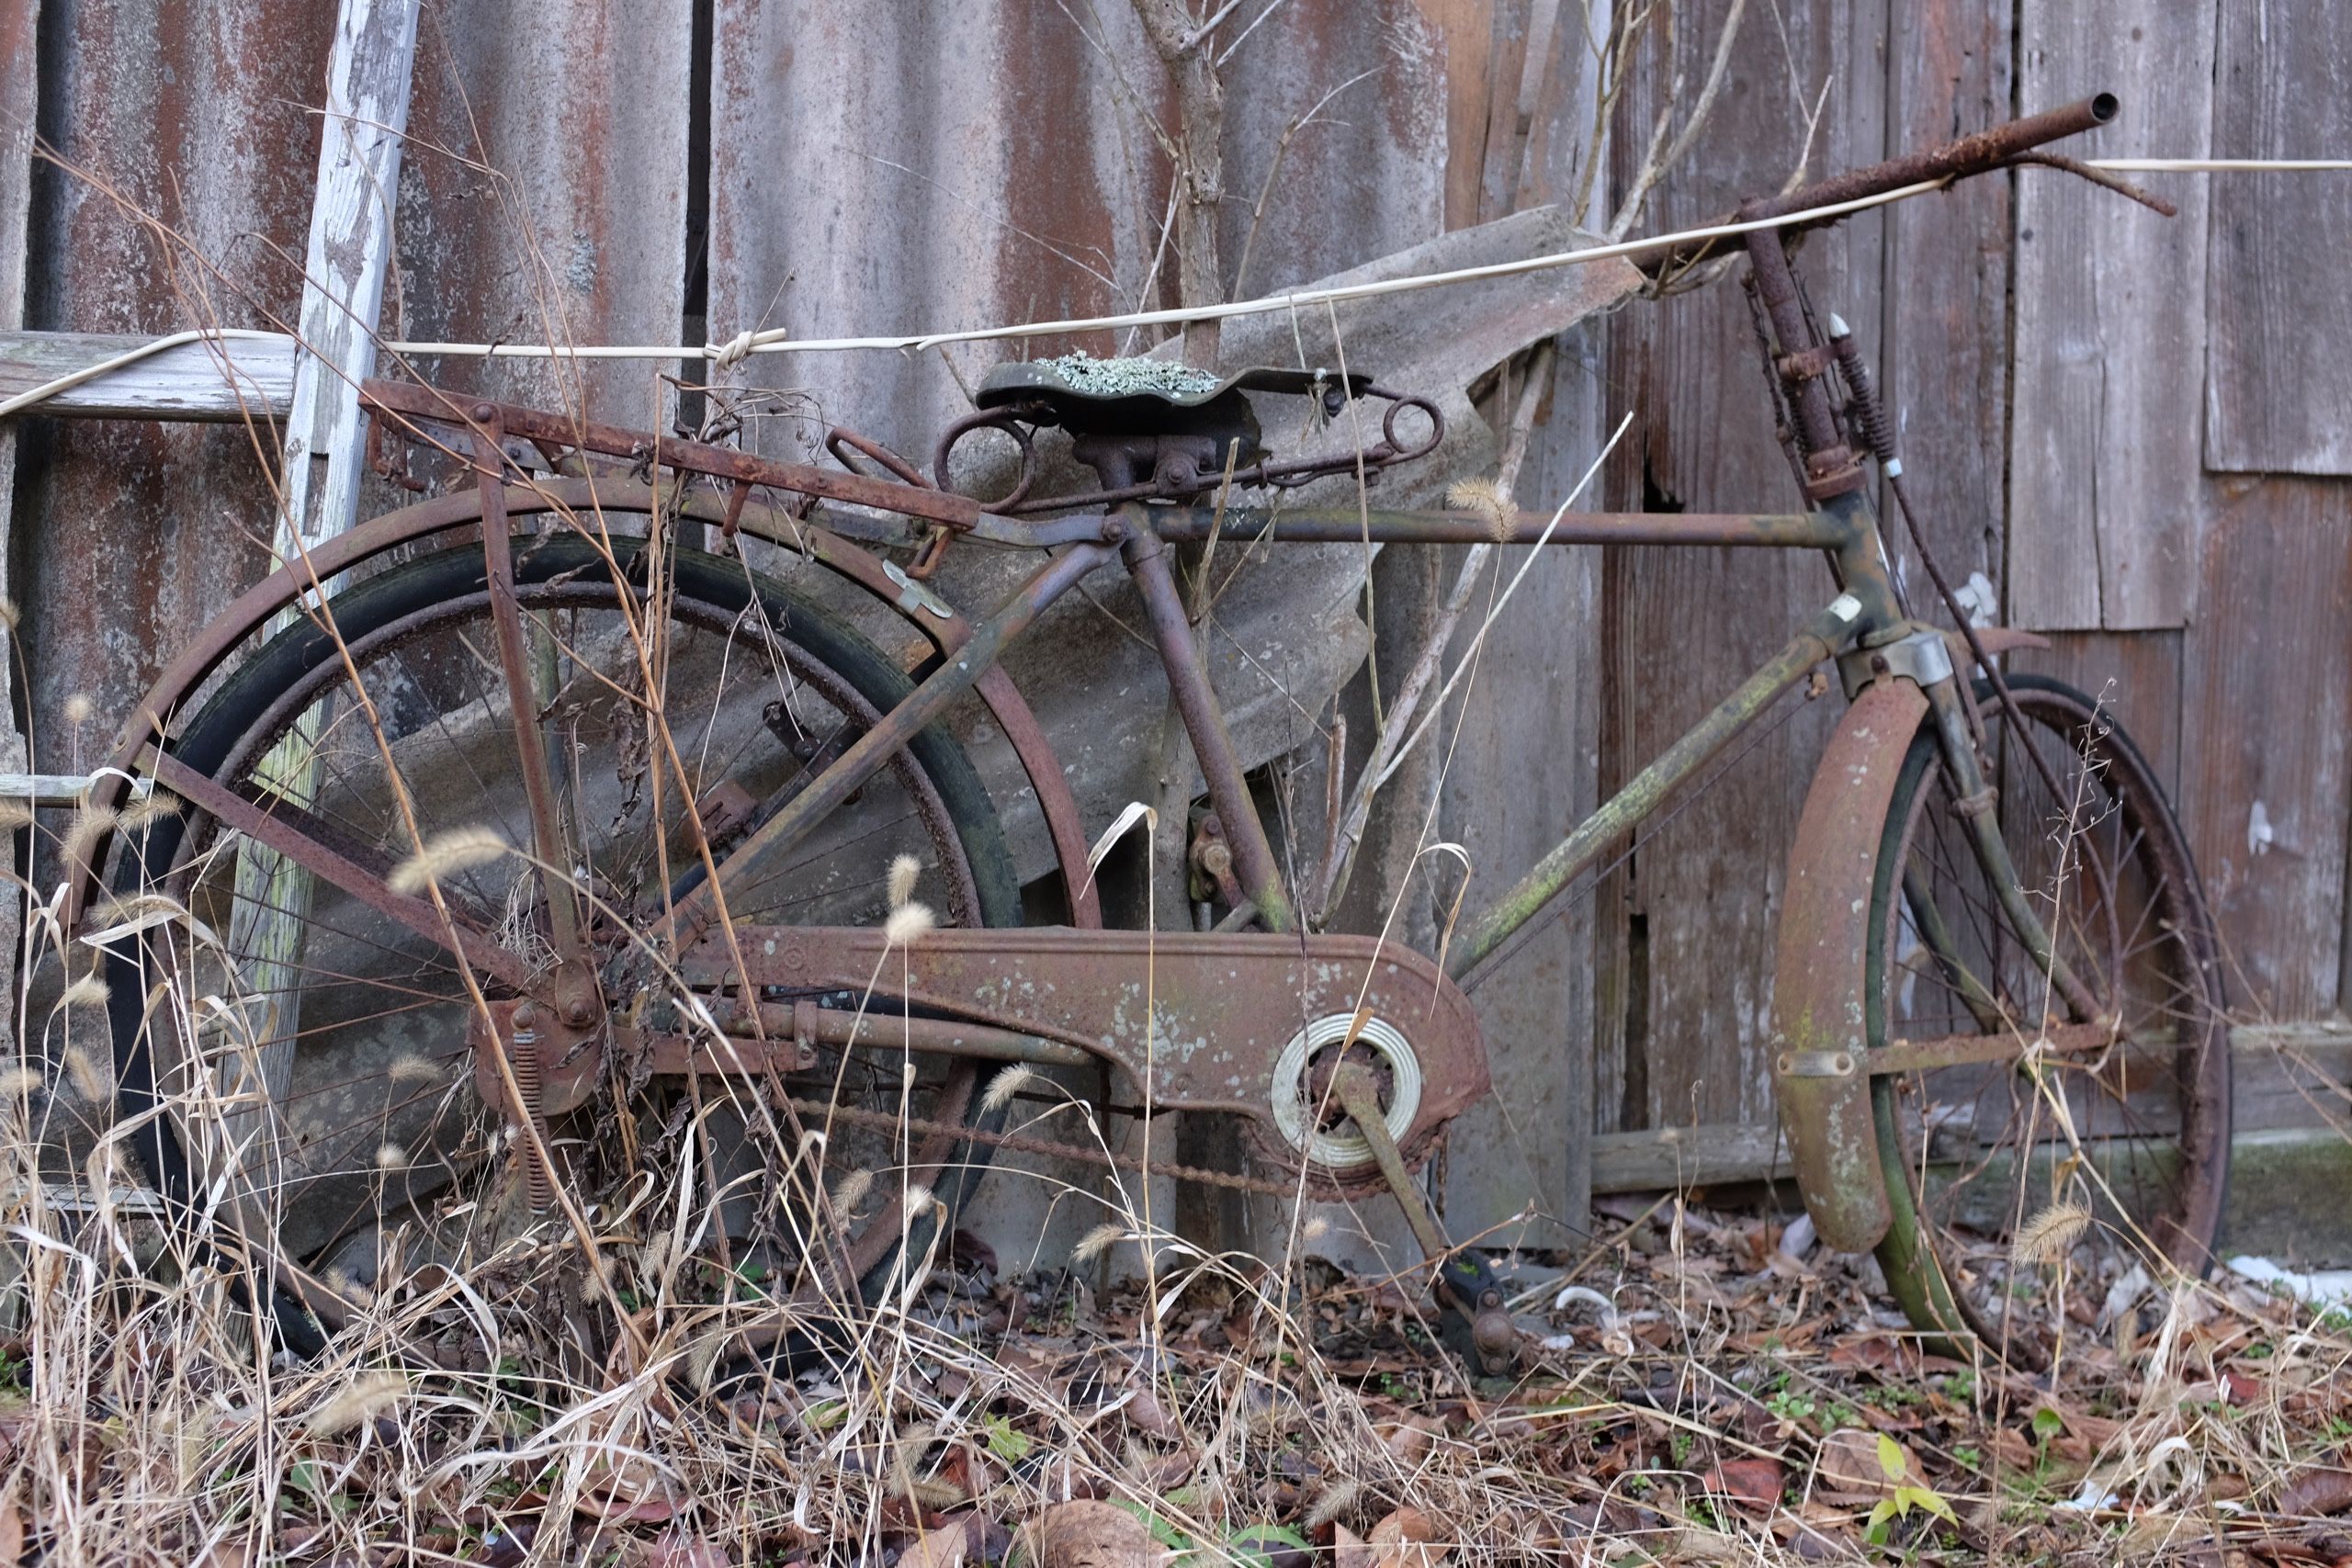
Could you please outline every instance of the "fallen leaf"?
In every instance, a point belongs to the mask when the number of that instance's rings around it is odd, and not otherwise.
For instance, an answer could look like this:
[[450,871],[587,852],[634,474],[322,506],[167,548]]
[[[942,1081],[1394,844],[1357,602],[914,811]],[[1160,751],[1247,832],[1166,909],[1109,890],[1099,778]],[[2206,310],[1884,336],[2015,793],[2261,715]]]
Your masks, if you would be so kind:
[[1389,1451],[1403,1464],[1414,1465],[1428,1453],[1434,1437],[1443,1433],[1446,1427],[1442,1417],[1425,1414],[1403,1416],[1400,1420],[1375,1423],[1374,1430]]
[[1129,1426],[1148,1436],[1171,1440],[1183,1435],[1182,1426],[1158,1396],[1156,1390],[1147,1382],[1138,1382],[1131,1397],[1121,1408],[1121,1415]]
[[958,1519],[926,1532],[904,1550],[899,1559],[899,1568],[962,1568],[969,1549],[969,1534],[964,1523]]
[[2335,1467],[2308,1467],[2292,1476],[2281,1492],[2278,1506],[2279,1513],[2300,1517],[2329,1517],[2352,1509],[2352,1470]]
[[1333,1529],[1334,1568],[1374,1568],[1375,1557],[1373,1548],[1343,1525],[1334,1524]]
[[[1857,1427],[1842,1427],[1823,1439],[1818,1451],[1816,1492],[1833,1501],[1857,1504],[1874,1502],[1890,1495],[1904,1476],[1918,1474],[1916,1456],[1894,1438]],[[1894,1448],[1899,1461],[1893,1475],[1883,1460],[1882,1441]]]
[[1130,1463],[1127,1473],[1139,1488],[1150,1493],[1163,1494],[1183,1485],[1191,1477],[1203,1457],[1203,1450],[1197,1447],[1188,1447],[1162,1454],[1136,1456]]
[[1434,1545],[1438,1533],[1434,1520],[1420,1510],[1407,1506],[1395,1510],[1374,1526],[1367,1542],[1373,1552],[1373,1568],[1434,1568],[1446,1561],[1446,1549]]
[[1670,1554],[1674,1560],[1728,1564],[1746,1564],[1755,1561],[1754,1548],[1720,1532],[1699,1527],[1683,1527],[1677,1534]]
[[20,1561],[24,1552],[25,1525],[21,1510],[13,1499],[0,1504],[0,1563],[11,1568]]
[[1887,1337],[1871,1336],[1842,1341],[1828,1350],[1826,1360],[1831,1366],[1883,1370],[1896,1367],[1901,1360],[1895,1343]]
[[1080,1499],[1052,1506],[1023,1530],[1029,1557],[1041,1568],[1157,1568],[1166,1554],[1141,1519],[1112,1502]]
[[2036,1462],[2036,1454],[2031,1441],[2012,1427],[1993,1427],[1986,1436],[1985,1443],[1993,1461],[2003,1471],[2012,1472],[2030,1470]]
[[1702,1482],[1708,1491],[1723,1494],[1743,1502],[1770,1507],[1780,1502],[1785,1484],[1784,1468],[1776,1461],[1767,1458],[1724,1460],[1707,1473]]

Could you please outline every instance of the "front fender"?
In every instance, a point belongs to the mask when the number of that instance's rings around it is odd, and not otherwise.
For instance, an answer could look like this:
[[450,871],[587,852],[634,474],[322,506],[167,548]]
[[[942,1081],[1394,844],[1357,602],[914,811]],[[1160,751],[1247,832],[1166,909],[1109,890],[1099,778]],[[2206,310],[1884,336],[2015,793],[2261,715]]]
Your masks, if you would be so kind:
[[1771,1017],[1772,1069],[1775,1095],[1798,1185],[1822,1238],[1838,1252],[1866,1252],[1883,1237],[1893,1221],[1873,1120],[1867,1063],[1864,956],[1874,873],[1885,821],[1903,761],[1928,707],[1923,693],[1908,679],[1874,682],[1850,705],[1823,756],[1807,795],[1788,863]]

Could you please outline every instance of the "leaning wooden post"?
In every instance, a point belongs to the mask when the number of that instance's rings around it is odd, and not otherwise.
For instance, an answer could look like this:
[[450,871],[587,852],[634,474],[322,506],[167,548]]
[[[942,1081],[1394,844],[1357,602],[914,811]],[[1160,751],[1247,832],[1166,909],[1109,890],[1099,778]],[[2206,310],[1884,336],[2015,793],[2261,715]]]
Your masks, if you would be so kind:
[[[288,563],[354,525],[364,467],[364,430],[356,389],[374,367],[375,335],[388,262],[421,0],[342,0],[329,62],[317,186],[310,228],[274,551]],[[273,1101],[290,1077],[297,1018],[298,956],[311,893],[308,874],[274,852],[247,842],[237,862],[231,951],[251,955],[241,976],[255,1067]],[[259,766],[257,781],[292,805],[306,805],[314,792],[319,716],[306,714]],[[226,1128],[232,1149],[241,1146],[254,1122],[233,1112]],[[243,1042],[223,1042],[227,1062],[243,1058]],[[271,627],[273,633],[300,617],[289,610]]]

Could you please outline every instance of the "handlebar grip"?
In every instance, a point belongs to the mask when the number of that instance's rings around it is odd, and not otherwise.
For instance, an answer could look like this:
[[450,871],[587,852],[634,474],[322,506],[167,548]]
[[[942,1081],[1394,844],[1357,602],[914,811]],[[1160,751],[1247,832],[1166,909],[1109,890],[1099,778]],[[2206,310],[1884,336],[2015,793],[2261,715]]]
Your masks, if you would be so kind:
[[1989,171],[2038,146],[2111,122],[2120,109],[2119,97],[2102,91],[2076,102],[1970,135],[1945,146],[1912,153],[1871,166],[1841,173],[1781,197],[1749,201],[1739,209],[1742,220],[1770,218],[1868,197],[1925,181],[1962,178]]

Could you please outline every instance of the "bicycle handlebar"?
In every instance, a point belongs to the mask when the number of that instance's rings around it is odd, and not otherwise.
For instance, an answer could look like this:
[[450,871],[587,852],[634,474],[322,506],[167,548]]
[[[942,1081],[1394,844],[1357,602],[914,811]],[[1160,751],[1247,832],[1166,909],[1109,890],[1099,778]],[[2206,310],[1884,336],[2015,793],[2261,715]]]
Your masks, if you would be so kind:
[[1738,209],[1742,220],[1773,217],[1856,200],[1928,181],[1954,180],[1987,173],[2043,144],[2102,126],[2114,118],[2121,105],[2115,94],[2101,92],[2074,103],[1967,136],[1944,146],[1908,154],[1877,164],[1836,175],[1781,197],[1750,199]]

